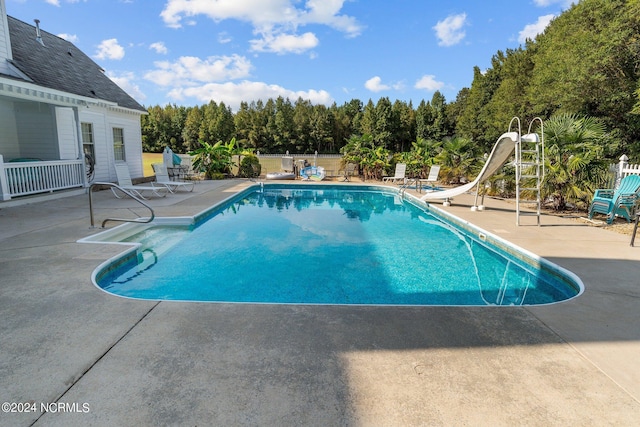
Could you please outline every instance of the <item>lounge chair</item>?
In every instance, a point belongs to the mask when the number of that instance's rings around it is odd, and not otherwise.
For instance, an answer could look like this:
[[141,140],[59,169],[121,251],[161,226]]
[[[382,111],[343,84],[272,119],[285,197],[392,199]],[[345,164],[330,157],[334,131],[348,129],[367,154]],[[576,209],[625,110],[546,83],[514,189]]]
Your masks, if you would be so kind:
[[183,189],[190,192],[194,190],[195,185],[195,181],[184,182],[178,181],[174,181],[170,180],[167,170],[164,164],[158,163],[151,164],[156,177],[156,182],[157,184],[166,186],[169,192],[173,193],[182,188]]
[[440,169],[442,167],[439,165],[434,165],[430,168],[428,177],[425,179],[420,179],[418,180],[421,189],[424,186],[431,188],[435,188],[432,186],[438,181]]
[[[168,191],[167,186],[134,186],[132,182],[127,164],[123,162],[118,162],[115,164],[115,168],[118,184],[118,186],[130,193],[136,196],[146,200],[145,194],[150,193],[157,197],[165,197]],[[121,198],[116,188],[111,187],[112,192],[116,197]]]
[[343,181],[350,181],[350,177],[354,175],[356,167],[356,163],[348,163],[345,167],[344,172],[344,176]]
[[396,183],[397,179],[404,183],[406,171],[406,164],[404,163],[398,163],[397,162],[394,176],[383,177],[383,182],[387,182],[391,181],[392,183]]
[[182,160],[180,165],[182,169],[181,173],[183,181],[184,180],[197,181],[202,179],[202,173],[195,171],[193,167],[193,161],[191,156],[187,154],[181,154],[177,156]]
[[589,210],[589,219],[591,219],[595,213],[600,213],[606,215],[606,220],[607,224],[611,224],[616,216],[624,217],[629,223],[634,212],[636,202],[640,193],[640,175],[630,175],[622,179],[619,186],[616,190],[610,189],[600,189],[596,190]]

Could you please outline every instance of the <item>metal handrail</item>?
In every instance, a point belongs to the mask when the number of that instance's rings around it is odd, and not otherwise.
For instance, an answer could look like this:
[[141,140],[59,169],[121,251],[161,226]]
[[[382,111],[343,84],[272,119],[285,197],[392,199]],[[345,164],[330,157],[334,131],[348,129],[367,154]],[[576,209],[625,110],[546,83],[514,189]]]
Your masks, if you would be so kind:
[[90,216],[91,228],[95,227],[93,212],[93,206],[92,193],[95,186],[107,186],[118,189],[150,210],[151,216],[146,219],[140,218],[135,219],[113,218],[106,218],[101,225],[103,229],[108,221],[130,222],[143,223],[150,223],[155,217],[155,213],[151,206],[150,206],[137,196],[116,184],[108,182],[93,182],[89,188],[89,202]]
[[402,183],[404,184],[399,185],[399,193],[400,197],[403,197],[406,192],[406,191],[411,184],[414,183],[416,184],[416,189],[417,191],[418,182],[418,178],[405,178],[405,182]]

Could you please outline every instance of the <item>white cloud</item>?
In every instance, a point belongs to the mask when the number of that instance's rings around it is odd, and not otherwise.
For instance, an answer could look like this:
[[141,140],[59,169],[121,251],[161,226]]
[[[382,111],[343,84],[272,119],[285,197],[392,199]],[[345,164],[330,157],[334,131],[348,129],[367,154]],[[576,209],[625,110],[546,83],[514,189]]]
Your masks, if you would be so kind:
[[382,79],[378,76],[374,76],[376,77],[372,77],[364,83],[364,87],[368,89],[372,92],[381,92],[385,90],[393,89],[398,90],[403,90],[405,85],[404,86],[404,82],[400,81],[392,84],[383,84]]
[[359,35],[362,31],[362,27],[355,18],[345,15],[339,15],[339,13],[345,1],[346,0],[308,0],[305,4],[309,10],[300,13],[300,24],[323,24],[334,28],[347,34],[352,37]]
[[518,42],[524,44],[528,38],[529,39],[533,40],[538,34],[542,33],[551,21],[556,15],[550,14],[548,15],[540,16],[537,21],[533,24],[527,24],[522,31],[519,32],[518,38]]
[[195,87],[176,87],[169,92],[168,96],[177,101],[183,101],[187,98],[192,98],[201,103],[207,103],[211,100],[218,102],[223,102],[228,106],[237,111],[241,102],[248,102],[260,100],[275,99],[280,96],[294,100],[300,97],[309,100],[314,104],[332,105],[333,100],[329,93],[323,90],[294,91],[278,85],[271,85],[261,82],[243,81],[239,83],[228,82],[224,83],[210,83]]
[[575,0],[534,0],[534,4],[539,7],[546,7],[550,6],[554,4],[559,4],[563,7],[569,7]]
[[74,44],[78,42],[79,40],[78,36],[74,34],[74,35],[63,33],[59,34],[57,36]]
[[434,91],[439,90],[444,87],[444,83],[436,80],[434,75],[424,75],[415,83],[414,88],[419,89],[424,89],[428,91]]
[[463,13],[449,16],[443,20],[438,22],[433,28],[439,41],[438,40],[438,45],[443,46],[452,46],[462,41],[466,34],[463,29],[466,24],[466,13]]
[[353,17],[338,14],[346,0],[307,0],[302,9],[295,6],[301,2],[294,0],[250,0],[246,1],[234,0],[168,0],[160,16],[169,27],[181,27],[182,17],[193,17],[199,15],[204,15],[216,21],[221,21],[227,19],[235,19],[252,23],[256,29],[260,30],[268,27],[279,26],[295,28],[301,25],[314,24],[326,25],[351,35],[358,35],[362,29],[359,23]]
[[261,39],[251,41],[252,49],[256,51],[283,53],[288,52],[301,53],[316,46],[319,39],[312,33],[308,32],[302,35],[297,34],[298,27],[309,25],[325,25],[342,32],[351,38],[361,34],[362,27],[355,18],[340,13],[345,0],[307,0],[302,7],[297,6],[303,2],[295,0],[168,0],[161,16],[167,26],[177,28],[182,27],[184,18],[190,20],[197,15],[203,15],[217,22],[229,19],[252,23],[254,33],[260,35]]
[[120,60],[125,56],[125,52],[123,46],[119,45],[117,39],[113,38],[114,39],[103,40],[99,46],[97,51],[94,57],[98,59],[103,59]]
[[391,89],[389,85],[382,84],[381,78],[379,76],[375,76],[370,79],[366,81],[364,85],[366,89],[367,89],[373,92],[379,92]]
[[251,62],[243,56],[235,55],[230,56],[210,57],[205,60],[195,57],[180,57],[176,62],[163,61],[155,62],[156,69],[145,74],[144,78],[162,86],[190,86],[199,84],[244,78],[249,76],[252,66]]
[[150,45],[149,48],[155,51],[160,54],[165,54],[169,53],[167,48],[163,42],[155,42]]
[[113,81],[121,88],[131,96],[139,102],[143,102],[146,98],[146,95],[140,90],[139,86],[134,83],[135,78],[134,74],[130,72],[124,73],[120,75],[115,75],[109,72],[108,71],[107,76]]
[[[46,3],[59,7],[60,7],[60,0],[45,0]],[[77,3],[81,1],[81,0],[66,0],[67,3]],[[82,1],[86,2],[88,0],[82,0]]]
[[401,81],[391,84],[383,84],[382,80],[379,76],[375,76],[370,79],[366,81],[364,85],[366,89],[367,89],[373,92],[379,92],[392,89],[400,91],[405,88],[405,82]]
[[251,40],[251,50],[259,52],[272,52],[280,54],[289,53],[302,53],[317,46],[320,42],[313,33],[308,32],[300,36],[285,34],[276,35],[270,34],[265,34],[263,38],[258,40]]
[[169,97],[176,101],[184,101],[187,97],[201,103],[207,103],[212,99],[218,102],[222,101],[233,108],[238,108],[241,101],[274,98],[278,96],[289,97],[296,100],[299,95],[310,99],[314,98],[321,102],[326,98],[330,98],[327,93],[322,91],[296,92],[274,85],[268,85],[264,83],[245,81],[241,83],[230,82],[229,80],[243,79],[249,77],[252,67],[251,62],[245,57],[238,55],[220,56],[203,59],[196,57],[181,57],[175,61],[161,61],[154,63],[156,69],[150,71],[145,74],[144,78],[160,86],[167,88]]
[[224,44],[228,43],[232,41],[232,37],[226,32],[220,32],[218,35],[218,41],[220,44]]

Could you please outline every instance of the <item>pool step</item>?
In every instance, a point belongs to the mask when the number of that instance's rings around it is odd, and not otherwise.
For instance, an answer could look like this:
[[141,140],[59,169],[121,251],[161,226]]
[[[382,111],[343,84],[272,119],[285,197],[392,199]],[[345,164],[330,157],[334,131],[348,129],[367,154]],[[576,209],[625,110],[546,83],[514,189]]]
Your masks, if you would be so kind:
[[149,249],[157,256],[160,256],[168,251],[181,241],[191,232],[187,227],[152,227],[146,229],[127,238],[126,241],[140,243],[139,253],[142,253]]

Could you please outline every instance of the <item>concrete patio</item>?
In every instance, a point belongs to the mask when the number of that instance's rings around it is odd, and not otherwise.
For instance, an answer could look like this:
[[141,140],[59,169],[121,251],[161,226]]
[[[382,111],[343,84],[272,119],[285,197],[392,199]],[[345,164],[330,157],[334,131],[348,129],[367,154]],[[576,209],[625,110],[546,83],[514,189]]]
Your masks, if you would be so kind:
[[[578,274],[587,289],[580,297],[564,303],[537,307],[363,307],[159,302],[129,300],[107,294],[91,284],[91,272],[101,263],[123,249],[114,245],[80,244],[75,241],[102,230],[90,228],[87,194],[15,206],[0,205],[0,400],[16,410],[29,403],[27,413],[0,412],[0,425],[24,426],[207,425],[375,426],[454,425],[493,426],[632,426],[640,420],[640,247],[629,247],[629,236],[560,216],[543,216],[540,228],[525,217],[517,228],[513,203],[487,198],[485,212],[471,212],[472,195],[457,196],[453,206],[444,209]],[[159,216],[194,215],[251,184],[245,180],[198,182],[193,193],[181,193],[150,201]],[[94,193],[97,223],[108,216],[148,215],[131,201],[116,199],[108,190]]]

